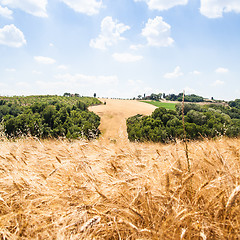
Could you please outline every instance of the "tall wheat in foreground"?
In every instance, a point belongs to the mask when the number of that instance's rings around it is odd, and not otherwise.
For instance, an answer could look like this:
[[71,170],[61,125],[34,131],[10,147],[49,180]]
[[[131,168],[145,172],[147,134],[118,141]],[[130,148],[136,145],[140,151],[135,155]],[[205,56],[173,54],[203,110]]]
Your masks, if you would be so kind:
[[188,146],[189,157],[191,161],[191,172],[189,172],[186,160],[184,143],[179,142],[169,145],[141,143],[130,143],[123,141],[112,143],[103,140],[92,142],[76,141],[75,142],[29,139],[12,142],[3,140],[1,144],[0,161],[0,239],[170,239],[240,239],[240,139],[222,139],[214,141],[190,142]]

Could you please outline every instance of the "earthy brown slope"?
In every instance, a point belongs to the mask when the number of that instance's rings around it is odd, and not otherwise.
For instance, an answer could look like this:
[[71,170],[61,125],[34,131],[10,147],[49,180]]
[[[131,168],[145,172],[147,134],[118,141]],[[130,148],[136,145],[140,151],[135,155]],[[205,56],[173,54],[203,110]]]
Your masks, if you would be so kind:
[[127,139],[126,124],[126,119],[137,114],[150,115],[156,108],[155,106],[137,101],[133,100],[127,100],[105,99],[99,99],[103,102],[106,102],[106,105],[101,105],[92,107],[89,109],[97,114],[101,117],[101,122],[100,129],[102,132],[104,137],[108,139]]

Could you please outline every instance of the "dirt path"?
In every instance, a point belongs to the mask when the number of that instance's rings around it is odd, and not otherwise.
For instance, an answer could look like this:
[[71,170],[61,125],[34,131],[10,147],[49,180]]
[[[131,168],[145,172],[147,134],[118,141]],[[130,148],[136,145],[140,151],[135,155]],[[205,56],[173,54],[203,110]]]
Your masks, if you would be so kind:
[[106,102],[106,105],[101,105],[92,107],[91,106],[89,110],[94,112],[101,117],[101,122],[100,129],[102,132],[104,137],[108,139],[120,139],[118,138],[127,139],[127,134],[126,119],[137,114],[149,115],[157,108],[151,104],[143,103],[138,101],[132,100],[126,100],[104,99],[99,99],[103,102]]

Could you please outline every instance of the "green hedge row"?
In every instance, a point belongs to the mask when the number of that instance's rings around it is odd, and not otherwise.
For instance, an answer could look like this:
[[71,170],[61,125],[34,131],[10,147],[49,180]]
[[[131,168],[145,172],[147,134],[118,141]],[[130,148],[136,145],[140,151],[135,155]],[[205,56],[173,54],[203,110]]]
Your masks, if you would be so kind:
[[0,120],[2,124],[3,131],[7,137],[19,137],[25,135],[29,135],[44,138],[55,138],[59,137],[76,138],[85,137],[83,138],[91,139],[97,137],[100,133],[98,128],[100,124],[100,117],[93,113],[88,111],[88,106],[102,103],[95,98],[79,97],[72,97],[74,98],[55,96],[32,96],[30,97],[17,97],[7,98],[5,97],[0,99]]
[[[225,135],[231,137],[236,137],[240,135],[240,109],[236,108],[219,105],[210,105],[202,106],[195,104],[185,104],[184,108],[184,112],[186,135],[188,139],[198,139],[204,137],[213,138],[213,137]],[[161,107],[156,109],[151,116],[147,116],[137,115],[128,119],[127,120],[127,127],[128,137],[130,141],[139,141],[141,142],[146,141],[161,142],[165,143],[177,139],[181,139],[184,137],[184,133],[182,121],[182,108],[181,104],[176,104],[176,110],[168,110]]]

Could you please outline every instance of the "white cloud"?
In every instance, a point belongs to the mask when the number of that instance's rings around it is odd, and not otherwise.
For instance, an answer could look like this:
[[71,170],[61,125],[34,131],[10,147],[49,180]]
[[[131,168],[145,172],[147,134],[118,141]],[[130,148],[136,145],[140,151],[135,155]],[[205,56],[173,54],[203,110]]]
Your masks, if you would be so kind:
[[68,84],[85,84],[89,85],[96,84],[100,85],[101,84],[114,84],[118,83],[118,77],[116,76],[95,76],[80,74],[75,74],[75,75],[67,73],[68,74],[60,74],[55,76],[56,79],[64,80],[59,83],[63,84],[67,83]]
[[131,28],[130,27],[125,25],[122,23],[118,23],[118,21],[113,21],[112,17],[108,16],[104,18],[101,23],[101,32],[99,36],[95,39],[92,39],[90,42],[90,46],[93,48],[102,49],[100,50],[105,50],[110,46],[117,43],[120,40],[124,40],[124,38],[120,35]]
[[144,45],[140,44],[136,44],[138,45],[131,45],[130,48],[132,50],[138,50],[144,47]]
[[16,83],[16,86],[22,87],[26,88],[24,87],[30,87],[29,83],[22,81],[20,81]]
[[142,35],[147,38],[148,44],[149,46],[153,46],[166,47],[172,45],[174,41],[170,36],[170,32],[171,26],[165,22],[164,22],[162,17],[158,16],[154,19],[149,19],[145,27],[142,31]]
[[221,80],[216,80],[215,82],[210,85],[213,86],[219,86],[224,85],[225,82]]
[[135,2],[139,2],[142,1],[146,2],[149,8],[149,9],[154,10],[160,10],[158,11],[166,10],[179,5],[186,5],[188,2],[188,0],[135,0]]
[[139,86],[143,84],[143,81],[141,80],[134,80],[130,79],[129,81],[128,79],[128,85],[131,86]]
[[69,67],[65,65],[59,65],[57,68],[61,70],[67,70]]
[[174,71],[170,73],[166,73],[164,76],[164,78],[169,78],[167,79],[173,78],[177,78],[183,75],[182,71],[181,73],[181,69],[178,65],[174,70]]
[[[0,83],[0,87],[2,88],[6,88],[8,85],[5,83]],[[2,93],[1,91],[0,95],[2,95]],[[2,89],[1,90],[2,92]]]
[[102,1],[90,0],[60,0],[63,2],[75,11],[78,12],[86,14],[90,16],[99,13],[100,8],[102,8]]
[[239,13],[240,13],[240,1],[238,0],[201,0],[201,4],[200,11],[203,15],[209,18],[218,18],[223,16],[223,13],[226,13],[234,11],[234,12]]
[[185,94],[196,94],[196,90],[190,87],[187,86],[184,88]]
[[16,72],[16,69],[14,68],[6,68],[5,71],[8,72]]
[[11,24],[12,25],[6,25],[1,29],[0,30],[0,44],[9,46],[10,47],[20,47],[27,43],[26,42],[24,35],[15,25]]
[[192,72],[189,73],[195,75],[200,75],[202,73],[196,70],[195,70]]
[[157,90],[155,89],[153,90],[152,88],[147,85],[146,84],[145,82],[141,80],[137,80],[129,79],[127,82],[124,93],[121,93],[126,95],[127,96],[136,97],[136,96],[141,95],[143,96],[144,94],[149,95],[153,92]]
[[54,44],[53,43],[49,43],[49,45],[50,47],[54,47]]
[[134,62],[139,61],[143,59],[143,56],[130,54],[131,53],[115,53],[112,55],[115,60],[119,62]]
[[220,67],[216,69],[215,72],[218,73],[227,73],[230,71],[226,68]]
[[49,0],[0,0],[1,4],[5,5],[11,8],[17,8],[21,9],[21,10],[38,17],[47,17],[46,8],[48,1]]
[[39,63],[44,64],[53,64],[57,61],[53,59],[48,57],[39,56],[35,56],[34,59],[36,61]]
[[42,74],[42,72],[35,70],[33,70],[32,73],[38,75]]
[[9,19],[12,19],[12,14],[13,12],[9,9],[6,7],[2,7],[0,4],[0,16],[2,16]]
[[65,74],[60,74],[56,75],[53,79],[49,81],[45,80],[39,78],[39,80],[35,82],[36,84],[35,88],[37,88],[39,93],[43,94],[62,94],[65,92],[79,93],[80,95],[87,96],[93,96],[93,92],[97,92],[98,96],[104,96],[111,89],[115,88],[119,90],[118,81],[118,77],[113,75],[113,76],[86,75],[82,74],[74,74],[69,73]]

